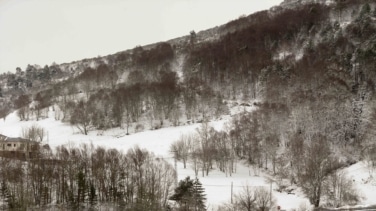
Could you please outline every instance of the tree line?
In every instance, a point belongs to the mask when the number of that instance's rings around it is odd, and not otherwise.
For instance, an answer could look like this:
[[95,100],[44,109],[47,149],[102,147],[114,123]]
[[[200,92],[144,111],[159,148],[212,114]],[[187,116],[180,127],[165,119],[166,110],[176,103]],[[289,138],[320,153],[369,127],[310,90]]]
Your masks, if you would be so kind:
[[[80,76],[77,84],[66,84],[61,87],[56,87],[55,91],[48,91],[40,92],[32,97],[26,95],[22,95],[17,98],[15,102],[18,109],[17,114],[21,121],[27,121],[32,119],[39,120],[47,117],[51,105],[55,112],[55,119],[65,121],[73,125],[82,133],[86,135],[91,130],[105,130],[110,128],[119,127],[124,128],[127,134],[130,134],[129,127],[140,125],[138,129],[142,130],[147,127],[151,129],[157,129],[166,125],[166,122],[174,126],[185,124],[181,119],[187,119],[191,122],[196,122],[208,117],[217,118],[224,114],[228,114],[228,109],[220,93],[213,91],[210,87],[200,80],[192,79],[186,82],[180,82],[176,72],[169,70],[165,70],[159,71],[157,77],[151,81],[146,80],[144,74],[140,71],[131,71],[128,76],[129,83],[112,86],[110,82],[107,86],[104,78],[112,76],[104,66],[99,66],[98,69],[103,69],[103,72],[92,69],[83,72],[83,76],[93,74],[89,77]],[[93,86],[102,88],[92,90]],[[101,76],[94,77],[97,73]],[[97,80],[94,78],[101,78]],[[86,83],[91,84],[87,86]]]
[[25,210],[29,208],[45,208],[51,206],[64,207],[71,210],[80,210],[84,208],[96,209],[101,206],[109,206],[119,210],[165,210],[170,206],[168,199],[173,193],[175,181],[175,171],[171,165],[164,160],[143,149],[136,147],[130,149],[125,153],[115,149],[107,149],[90,145],[80,145],[79,147],[71,146],[59,146],[53,151],[42,147],[38,156],[25,162],[17,160],[0,158],[1,177],[0,196],[3,209],[18,210]]
[[[176,73],[171,71],[160,72],[158,81],[149,83],[142,84],[138,83],[126,86],[119,86],[118,88],[110,90],[101,90],[90,95],[88,100],[83,99],[63,102],[58,103],[64,114],[64,119],[68,120],[72,125],[76,125],[86,135],[89,128],[102,129],[106,129],[116,127],[121,127],[125,129],[127,134],[129,133],[129,126],[137,124],[140,120],[144,120],[144,127],[148,127],[151,129],[157,129],[164,126],[166,120],[175,126],[182,124],[181,120],[185,114],[189,120],[196,121],[203,118],[198,114],[214,116],[218,116],[226,112],[224,102],[215,95],[200,95],[199,91],[190,90],[179,84]],[[211,110],[210,107],[219,108]]]

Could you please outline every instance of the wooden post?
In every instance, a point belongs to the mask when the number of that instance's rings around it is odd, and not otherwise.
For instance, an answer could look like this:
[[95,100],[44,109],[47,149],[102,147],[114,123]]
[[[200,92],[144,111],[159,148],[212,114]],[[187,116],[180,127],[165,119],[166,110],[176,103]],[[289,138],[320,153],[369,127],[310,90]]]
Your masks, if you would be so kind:
[[231,182],[231,204],[233,204],[233,182]]
[[271,181],[270,184],[270,209],[272,206],[272,187],[273,181]]

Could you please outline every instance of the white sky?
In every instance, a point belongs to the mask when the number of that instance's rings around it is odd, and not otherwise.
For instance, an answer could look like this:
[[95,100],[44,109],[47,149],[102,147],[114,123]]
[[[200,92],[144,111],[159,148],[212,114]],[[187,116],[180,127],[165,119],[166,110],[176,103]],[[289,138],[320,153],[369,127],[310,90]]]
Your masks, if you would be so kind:
[[0,73],[9,71],[14,72],[17,66],[24,70],[28,64],[49,65],[53,62],[60,63],[111,54],[124,50],[133,48],[138,45],[144,45],[156,42],[163,41],[189,34],[191,30],[199,31],[221,25],[235,19],[244,14],[248,15],[260,10],[268,9],[273,6],[280,4],[283,0],[106,0],[0,0]]

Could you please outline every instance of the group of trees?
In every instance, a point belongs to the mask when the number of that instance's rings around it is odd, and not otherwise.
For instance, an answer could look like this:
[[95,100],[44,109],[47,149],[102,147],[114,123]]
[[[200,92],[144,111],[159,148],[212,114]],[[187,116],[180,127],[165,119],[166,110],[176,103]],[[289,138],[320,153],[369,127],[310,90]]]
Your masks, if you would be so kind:
[[53,79],[61,77],[64,75],[62,71],[58,65],[54,64],[50,66],[46,65],[43,67],[36,65],[32,65],[28,64],[24,72],[21,68],[17,67],[15,74],[11,73],[7,74],[6,78],[6,82],[8,87],[8,91],[13,92],[27,92],[31,90],[37,90],[43,87],[42,85],[46,86],[50,84]]
[[[335,122],[321,120],[327,115],[319,113],[314,114],[307,110],[295,111],[283,104],[267,103],[257,103],[258,109],[250,113],[242,113],[234,117],[231,124],[224,126],[223,131],[216,131],[205,122],[194,134],[184,135],[177,141],[171,145],[171,150],[174,154],[175,158],[183,162],[185,168],[189,164],[197,174],[201,171],[203,176],[208,175],[212,169],[216,168],[228,175],[236,171],[236,160],[246,160],[250,165],[267,169],[278,178],[277,182],[282,192],[285,185],[282,179],[290,179],[291,183],[301,186],[311,203],[316,207],[320,206],[321,199],[325,198],[326,205],[340,206],[346,203],[355,203],[360,199],[348,178],[344,175],[338,176],[337,170],[341,167],[349,165],[353,160],[354,152],[346,158],[340,152],[351,149],[362,150],[348,145],[343,138],[341,143],[336,137],[338,131],[329,130]],[[346,128],[338,128],[337,130],[346,130]]]
[[267,103],[263,104],[259,104],[259,109],[251,113],[244,113],[234,117],[231,123],[226,125],[222,131],[218,131],[209,126],[209,122],[205,121],[199,129],[193,134],[182,135],[180,139],[171,145],[171,150],[176,158],[183,162],[185,168],[191,162],[197,176],[199,170],[202,170],[202,176],[208,175],[214,164],[223,172],[230,175],[236,171],[236,160],[241,159],[246,159],[250,164],[254,164],[260,167],[272,167],[274,174],[277,170],[277,152],[281,146],[280,133],[284,130],[282,123],[288,119],[287,109],[284,105],[270,104]]
[[[187,119],[193,122],[212,117],[217,117],[228,112],[228,108],[224,102],[222,96],[217,92],[212,91],[211,87],[204,82],[194,78],[190,78],[190,80],[181,82],[178,77],[176,72],[166,69],[158,71],[156,76],[151,80],[146,78],[145,73],[139,70],[135,70],[129,73],[127,83],[123,84],[116,84],[117,77],[117,73],[113,71],[106,64],[102,64],[95,68],[88,68],[80,75],[75,79],[77,82],[64,81],[53,89],[49,89],[39,92],[32,96],[24,94],[19,96],[15,101],[15,106],[18,110],[17,113],[21,121],[27,121],[31,119],[38,120],[47,116],[50,106],[54,105],[55,115],[56,119],[68,122],[75,126],[81,133],[86,134],[92,129],[96,129],[103,130],[115,127],[119,127],[126,128],[126,133],[129,134],[129,128],[133,125],[137,125],[139,121],[149,122],[151,129],[156,129],[162,127],[167,119],[174,126],[181,124],[181,119]],[[182,118],[185,114],[186,118]]]
[[[143,114],[145,118],[150,118],[151,126],[149,127],[154,128],[153,120],[160,121],[162,125],[164,119],[171,118],[172,109],[179,109],[177,98],[179,94],[176,77],[173,77],[171,82],[162,77],[161,81],[156,82],[148,86],[144,86],[138,83],[127,86],[120,86],[115,89],[102,89],[90,95],[87,100],[83,99],[64,102],[59,103],[63,111],[66,115],[64,115],[70,123],[78,127],[82,133],[86,134],[90,128],[102,129],[106,129],[114,127],[122,127],[126,128],[126,132],[129,133],[128,128],[134,123],[138,122]],[[168,73],[161,73],[161,75],[174,74],[173,71]]]
[[79,210],[83,207],[90,208],[97,208],[101,206],[109,206],[121,210],[166,210],[169,205],[169,198],[172,194],[175,182],[175,171],[171,165],[147,151],[137,147],[130,149],[126,154],[114,149],[106,149],[89,145],[81,145],[80,147],[68,146],[57,147],[54,152],[44,149],[39,152],[39,156],[26,162],[11,159],[1,158],[0,165],[1,171],[0,176],[1,180],[0,197],[3,202],[1,207],[10,209],[21,210],[32,207],[39,208],[52,205],[64,207],[73,210]]
[[129,74],[129,83],[115,86],[117,87],[111,89],[105,88],[87,93],[87,97],[79,96],[75,93],[71,95],[64,95],[58,99],[57,103],[63,115],[62,120],[67,121],[76,126],[83,134],[87,134],[89,130],[93,128],[103,130],[114,127],[121,127],[126,129],[128,135],[130,126],[137,124],[138,121],[149,122],[151,129],[156,129],[162,127],[166,119],[173,125],[179,125],[184,114],[189,120],[196,121],[208,117],[217,117],[228,112],[225,104],[220,96],[211,91],[210,87],[205,86],[198,82],[198,87],[186,86],[180,83],[176,72],[167,70],[165,71],[160,71],[154,81],[146,81],[142,72],[134,71]]
[[180,139],[171,145],[170,150],[176,159],[183,162],[185,169],[189,163],[195,172],[196,178],[201,170],[202,177],[207,176],[216,164],[218,168],[226,174],[231,175],[236,169],[236,162],[237,158],[234,152],[232,143],[230,138],[226,132],[219,132],[210,127],[207,122],[204,122],[200,128],[193,134],[182,135]]
[[16,99],[14,103],[16,108],[18,108],[17,113],[17,114],[21,121],[27,121],[33,119],[37,120],[38,121],[43,118],[46,118],[48,115],[49,107],[51,104],[51,97],[49,92],[42,92],[42,91],[35,94],[32,98],[28,95],[21,95]]
[[[124,52],[114,56],[109,56],[105,59],[97,61],[90,61],[74,62],[74,66],[77,72],[73,72],[73,67],[61,65],[65,72],[70,67],[70,73],[75,75],[43,89],[33,93],[24,91],[14,97],[14,108],[18,109],[17,114],[22,121],[33,119],[38,120],[47,116],[48,107],[52,106],[55,111],[55,118],[75,125],[84,135],[93,128],[103,130],[114,127],[125,128],[128,135],[130,126],[147,119],[152,129],[162,127],[166,119],[175,126],[180,124],[181,117],[185,114],[189,120],[194,121],[201,120],[200,113],[204,116],[218,116],[226,112],[226,107],[219,93],[214,93],[210,87],[203,81],[185,83],[179,79],[176,72],[172,68],[170,63],[175,55],[173,47],[168,43],[159,43],[147,48],[137,47],[130,52]],[[60,74],[62,70],[57,65],[41,68],[29,65],[24,73],[19,67],[14,77],[26,77],[33,81],[38,77],[51,79],[52,75],[44,76],[48,73]],[[9,84],[13,81],[9,76]],[[128,74],[124,69],[130,69]]]
[[221,27],[223,34],[220,39],[210,42],[202,43],[189,52],[187,61],[185,64],[185,77],[188,78],[193,76],[210,83],[214,90],[220,90],[227,99],[240,97],[249,98],[260,97],[256,85],[261,79],[262,70],[275,63],[274,58],[275,54],[284,46],[290,46],[292,49],[297,48],[304,48],[304,39],[300,38],[310,36],[316,32],[327,19],[329,8],[321,4],[308,4],[292,9],[286,9],[272,15],[266,11],[256,13],[248,17],[244,17],[229,23]]
[[32,142],[35,142],[42,143],[46,141],[47,141],[48,136],[47,135],[47,131],[42,127],[36,124],[26,128],[22,128],[21,134],[23,138],[24,138]]
[[145,49],[140,46],[136,47],[133,51],[132,58],[133,64],[137,66],[149,66],[158,65],[162,62],[171,60],[174,56],[174,49],[169,43],[163,42],[157,44],[150,49]]
[[83,71],[79,76],[74,79],[80,85],[79,89],[86,93],[87,96],[90,96],[90,93],[99,89],[104,88],[114,88],[118,79],[118,76],[115,70],[114,70],[109,66],[105,64],[100,64],[95,68],[88,67],[83,70]]

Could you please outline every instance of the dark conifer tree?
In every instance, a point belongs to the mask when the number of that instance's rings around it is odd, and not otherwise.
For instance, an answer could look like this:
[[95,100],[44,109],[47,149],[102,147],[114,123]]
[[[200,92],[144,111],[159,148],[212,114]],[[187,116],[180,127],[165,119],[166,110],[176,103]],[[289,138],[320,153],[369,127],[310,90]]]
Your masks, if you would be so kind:
[[206,210],[205,203],[206,200],[203,187],[199,180],[197,178],[194,180],[190,179],[190,177],[186,177],[185,179],[180,181],[177,188],[175,189],[175,193],[168,199],[175,201],[179,204],[180,210],[192,210],[197,211]]
[[202,187],[202,183],[196,178],[193,183],[192,194],[193,198],[194,210],[197,211],[202,210],[206,210],[205,202],[206,200],[206,196],[204,188]]

